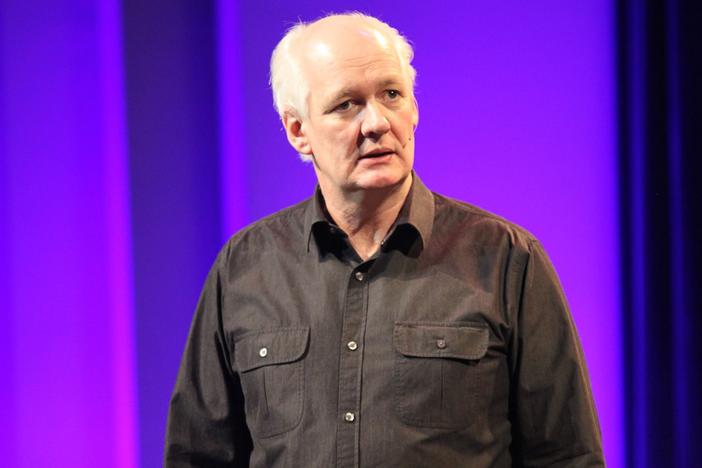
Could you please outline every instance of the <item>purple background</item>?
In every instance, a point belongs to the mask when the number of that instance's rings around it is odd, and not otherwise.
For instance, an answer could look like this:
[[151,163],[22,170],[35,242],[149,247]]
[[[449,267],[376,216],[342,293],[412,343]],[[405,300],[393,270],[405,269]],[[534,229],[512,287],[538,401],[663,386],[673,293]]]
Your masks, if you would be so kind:
[[315,174],[289,147],[273,109],[267,79],[269,54],[283,32],[299,18],[309,20],[329,11],[361,10],[379,17],[402,31],[415,45],[420,122],[417,134],[416,169],[426,184],[435,191],[471,202],[523,225],[543,241],[561,278],[583,341],[601,420],[609,467],[624,466],[618,231],[614,4],[610,1],[568,2],[436,2],[429,8],[398,1],[374,2],[227,2],[47,1],[3,1],[0,16],[0,289],[5,300],[0,321],[0,356],[3,372],[0,453],[5,466],[147,466],[160,466],[168,401],[200,286],[220,244],[241,226],[312,194]]

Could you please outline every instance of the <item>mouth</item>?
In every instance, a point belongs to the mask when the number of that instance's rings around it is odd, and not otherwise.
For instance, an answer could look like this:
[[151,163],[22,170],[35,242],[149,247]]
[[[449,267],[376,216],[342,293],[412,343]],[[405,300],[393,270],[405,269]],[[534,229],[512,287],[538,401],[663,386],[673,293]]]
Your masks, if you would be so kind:
[[364,154],[359,157],[359,160],[368,159],[376,159],[380,158],[394,154],[394,151],[384,148],[379,148]]

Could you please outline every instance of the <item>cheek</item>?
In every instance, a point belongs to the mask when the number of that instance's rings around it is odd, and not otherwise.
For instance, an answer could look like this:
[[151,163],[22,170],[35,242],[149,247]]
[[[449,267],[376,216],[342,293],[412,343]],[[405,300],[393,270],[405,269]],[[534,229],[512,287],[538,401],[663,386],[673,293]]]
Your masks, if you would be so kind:
[[354,158],[358,150],[358,132],[353,125],[346,125],[344,126],[336,126],[325,129],[323,135],[319,134],[313,144],[313,148],[318,157],[330,162],[334,161],[333,165]]
[[352,121],[342,127],[337,128],[333,137],[338,148],[344,148],[347,153],[350,153],[357,150],[360,140],[360,121],[355,118]]
[[313,148],[316,153],[327,155],[330,159],[341,160],[354,157],[358,149],[360,141],[360,124],[361,120],[358,116],[354,116],[346,121],[330,123],[322,127],[318,128],[314,136]]
[[394,122],[391,122],[391,127],[395,135],[398,140],[403,146],[409,142],[412,136],[414,127],[413,120],[413,115],[409,112],[401,115],[398,115]]

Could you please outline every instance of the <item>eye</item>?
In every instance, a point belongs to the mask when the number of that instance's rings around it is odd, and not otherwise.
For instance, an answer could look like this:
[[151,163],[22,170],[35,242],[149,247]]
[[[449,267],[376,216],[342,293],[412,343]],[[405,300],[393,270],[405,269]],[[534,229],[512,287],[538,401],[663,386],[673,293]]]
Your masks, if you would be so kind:
[[400,97],[400,93],[398,90],[394,90],[392,89],[386,91],[387,96],[392,100],[394,100]]
[[349,99],[336,106],[333,110],[335,112],[341,112],[346,111],[350,109],[352,105],[352,103]]

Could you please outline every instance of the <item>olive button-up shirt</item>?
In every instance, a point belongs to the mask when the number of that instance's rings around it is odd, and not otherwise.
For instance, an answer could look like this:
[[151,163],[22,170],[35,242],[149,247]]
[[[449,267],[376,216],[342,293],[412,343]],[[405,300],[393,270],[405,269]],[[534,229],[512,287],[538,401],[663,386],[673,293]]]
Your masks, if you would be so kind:
[[327,215],[319,189],[314,197],[262,220],[236,234],[221,251],[207,279],[195,315],[170,406],[165,457],[166,466],[337,467],[421,467],[604,466],[600,434],[582,351],[559,281],[539,242],[523,229],[478,208],[431,193],[413,173],[413,186],[395,223],[376,254],[365,262],[356,254],[343,231]]

